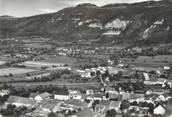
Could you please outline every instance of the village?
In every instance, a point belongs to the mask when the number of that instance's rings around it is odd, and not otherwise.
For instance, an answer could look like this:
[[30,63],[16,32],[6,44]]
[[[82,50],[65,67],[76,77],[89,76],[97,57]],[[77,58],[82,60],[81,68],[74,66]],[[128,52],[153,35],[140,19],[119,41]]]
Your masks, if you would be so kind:
[[[75,46],[71,45],[59,46],[53,44],[47,39],[43,39],[39,37],[32,37],[34,40],[20,39],[1,40],[1,47],[0,62],[0,116],[7,117],[86,117],[163,117],[171,117],[172,107],[172,81],[171,77],[172,73],[171,45],[163,45],[152,47],[140,47],[136,46],[132,47],[113,46],[96,47],[92,45],[88,46],[88,45],[83,46],[79,45]],[[2,46],[6,43],[10,47]]]

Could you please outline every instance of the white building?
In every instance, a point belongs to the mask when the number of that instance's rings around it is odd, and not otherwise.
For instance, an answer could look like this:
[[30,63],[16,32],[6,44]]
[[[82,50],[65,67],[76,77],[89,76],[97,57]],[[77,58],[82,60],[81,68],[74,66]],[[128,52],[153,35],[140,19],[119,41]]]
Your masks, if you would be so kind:
[[8,95],[10,92],[11,91],[2,89],[0,92],[0,94],[1,96]]
[[157,115],[164,115],[166,112],[166,110],[160,105],[154,109],[154,114]]
[[47,99],[50,99],[51,94],[50,94],[46,92],[41,94],[40,94],[35,97],[34,99],[38,102],[40,102]]
[[76,90],[69,90],[69,95],[71,99],[75,99],[80,100],[82,99],[82,95],[80,91]]
[[54,97],[54,99],[61,100],[68,100],[70,98],[69,95],[57,94],[55,94]]

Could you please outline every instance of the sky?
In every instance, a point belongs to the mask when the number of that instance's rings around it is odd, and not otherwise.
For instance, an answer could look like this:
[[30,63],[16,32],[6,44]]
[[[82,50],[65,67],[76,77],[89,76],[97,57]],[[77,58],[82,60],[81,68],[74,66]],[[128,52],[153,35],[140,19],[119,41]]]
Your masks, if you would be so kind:
[[40,14],[56,12],[57,11],[67,7],[71,7],[82,3],[91,3],[95,4],[99,6],[102,6],[107,4],[116,3],[131,3],[145,1],[149,1],[147,0],[0,0],[0,16],[4,15],[8,15],[18,17],[22,17],[35,15]]

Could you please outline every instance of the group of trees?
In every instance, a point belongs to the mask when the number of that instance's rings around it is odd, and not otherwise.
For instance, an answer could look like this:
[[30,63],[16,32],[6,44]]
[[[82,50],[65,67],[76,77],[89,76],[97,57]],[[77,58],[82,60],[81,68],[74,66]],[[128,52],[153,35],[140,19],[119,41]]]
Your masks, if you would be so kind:
[[115,109],[110,109],[112,110],[107,110],[105,117],[115,117],[115,116],[117,113]]
[[123,110],[128,109],[130,105],[129,101],[127,100],[123,100],[120,105],[120,109]]
[[[33,87],[30,87],[26,89],[27,88],[24,88],[20,87],[22,88],[17,88],[12,86],[8,86],[4,85],[4,87],[8,87],[8,88],[10,91],[10,95],[14,95],[24,97],[29,97],[30,93],[34,93],[38,92],[40,93],[47,92],[53,94],[51,93],[65,94],[69,94],[68,89],[64,84],[62,87],[60,87],[53,85],[43,85],[45,86],[41,85]],[[5,101],[7,98],[7,96],[6,96],[2,98],[2,101]]]
[[44,82],[51,81],[56,79],[60,79],[62,76],[66,74],[67,75],[71,74],[73,73],[69,70],[66,69],[62,70],[58,70],[50,73],[50,75],[46,76],[38,77],[34,77],[33,82]]
[[151,47],[150,48],[144,49],[143,49],[139,52],[138,52],[135,50],[131,50],[129,51],[125,49],[122,51],[121,51],[120,55],[121,59],[123,57],[128,57],[137,58],[137,56],[151,56],[164,55],[168,55],[172,53],[169,51],[171,49],[169,47],[165,47],[161,48],[163,47],[156,49],[158,50],[156,50]]
[[21,115],[22,114],[26,113],[27,109],[28,111],[27,107],[23,106],[24,107],[16,107],[15,105],[9,104],[8,104],[6,109],[1,109],[0,112],[3,116],[8,116],[17,117]]
[[[121,111],[129,108],[130,104],[129,101],[125,100],[123,100],[120,105],[120,109]],[[115,117],[117,113],[115,109],[109,109],[111,110],[107,110],[105,117]]]
[[[150,108],[148,110],[152,115],[153,113],[153,111],[155,107],[154,108],[154,104],[145,102],[141,102],[137,103],[136,101],[132,102],[126,101],[128,100],[123,100],[120,105],[120,109],[123,113],[123,110],[127,110],[126,109],[128,110],[130,106],[146,107]],[[115,116],[117,113],[115,109],[110,109],[112,110],[107,110],[106,115],[105,117],[115,117]]]
[[[44,75],[40,77],[39,75],[38,77],[36,76],[34,77],[28,80],[29,79],[14,80],[16,79],[14,79],[8,82],[43,82],[52,81],[56,79],[60,79],[62,76],[66,74],[67,75],[71,74],[73,73],[69,70],[65,69],[66,70],[61,70],[55,71],[50,73],[50,75],[44,76]],[[5,75],[5,77],[13,77],[13,74],[9,73],[11,74]],[[31,77],[31,76],[28,72],[26,75],[27,77]]]
[[114,81],[115,79],[115,81],[120,79],[121,77],[122,79],[122,74],[124,74],[120,71],[119,73],[115,74],[110,74],[108,70],[107,70],[103,73],[102,73],[98,70],[95,72],[90,72],[90,76],[93,77],[97,78],[97,79],[100,83],[101,80],[100,79],[101,77],[104,82],[106,78],[109,78],[110,81]]
[[119,91],[119,87],[120,88],[125,91],[131,92],[132,91],[140,90],[144,90],[144,83],[141,81],[138,80],[134,83],[130,82],[130,81],[118,83],[114,86],[117,91]]
[[9,96],[10,95],[5,95],[1,96],[0,94],[0,104],[4,103],[6,100],[7,102],[7,100]]
[[130,105],[135,106],[144,107],[148,107],[150,109],[148,111],[152,114],[155,107],[153,103],[149,102],[150,103],[146,102],[139,102],[139,103],[135,101],[134,101],[130,103]]
[[108,64],[107,60],[106,60],[102,58],[96,58],[91,56],[89,57],[80,57],[82,56],[78,57],[78,63],[76,65],[77,68],[85,70],[84,69],[96,68],[100,66],[103,66],[101,67],[106,66],[108,65]]
[[50,72],[52,73],[48,76],[52,79],[58,79],[62,77],[60,76],[63,76],[65,74],[69,74],[73,73],[69,70],[65,69],[63,70],[59,70],[54,72]]

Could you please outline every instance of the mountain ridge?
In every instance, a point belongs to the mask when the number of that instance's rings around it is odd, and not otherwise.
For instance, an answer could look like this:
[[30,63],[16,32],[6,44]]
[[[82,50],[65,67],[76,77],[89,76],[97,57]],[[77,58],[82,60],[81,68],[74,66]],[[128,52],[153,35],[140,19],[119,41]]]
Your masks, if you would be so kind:
[[78,40],[85,41],[95,41],[95,43],[101,43],[122,42],[126,43],[130,42],[131,43],[135,42],[142,43],[140,42],[147,43],[166,43],[171,42],[172,32],[171,28],[172,26],[172,3],[168,1],[150,1],[146,2],[137,3],[129,4],[113,4],[105,5],[100,7],[93,4],[80,4],[74,7],[65,8],[57,12],[48,14],[43,14],[29,17],[19,18],[8,18],[8,20],[0,17],[0,37],[7,38],[6,36],[10,37],[27,36],[39,36],[48,37],[58,41],[63,41],[78,42]]

